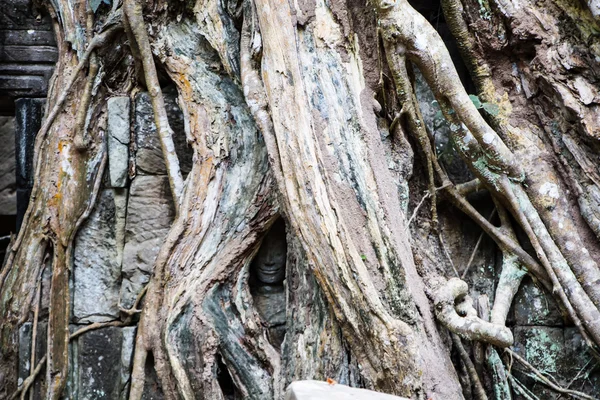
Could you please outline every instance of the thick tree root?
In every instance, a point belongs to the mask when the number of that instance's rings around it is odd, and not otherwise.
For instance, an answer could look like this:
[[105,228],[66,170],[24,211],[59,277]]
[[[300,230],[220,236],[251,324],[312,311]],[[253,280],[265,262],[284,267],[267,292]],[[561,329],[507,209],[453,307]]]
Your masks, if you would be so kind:
[[[74,139],[73,142],[76,149],[80,151],[85,151],[89,145],[89,141],[86,135],[86,120],[88,113],[89,106],[91,102],[93,88],[95,79],[99,69],[98,61],[95,52],[91,52],[89,59],[89,64],[87,80],[82,94],[81,101],[76,115]],[[89,3],[87,5],[87,31],[89,36],[93,35],[94,29],[94,14]]]
[[472,300],[468,296],[468,285],[463,281],[457,278],[451,278],[444,285],[437,289],[434,302],[435,306],[436,316],[441,323],[451,331],[465,338],[473,340],[486,342],[501,347],[506,347],[512,345],[513,341],[513,336],[511,331],[503,325],[492,324],[479,318],[472,304]]
[[154,113],[154,118],[161,144],[164,160],[175,205],[176,211],[179,212],[180,204],[184,186],[184,182],[180,169],[178,158],[173,140],[173,132],[170,126],[167,115],[164,100],[160,86],[146,27],[143,19],[142,6],[135,0],[124,0],[124,9],[128,27],[135,41],[141,62],[144,72],[146,85],[149,92]]
[[487,400],[487,396],[484,389],[475,367],[463,345],[461,340],[459,336],[453,333],[452,336],[452,340],[460,356],[463,363],[464,363],[470,378],[474,391],[475,399],[480,400]]

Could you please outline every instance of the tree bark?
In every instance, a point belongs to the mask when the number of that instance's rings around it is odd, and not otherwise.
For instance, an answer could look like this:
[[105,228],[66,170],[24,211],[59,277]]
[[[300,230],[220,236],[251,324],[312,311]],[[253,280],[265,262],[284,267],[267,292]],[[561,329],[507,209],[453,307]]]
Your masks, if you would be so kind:
[[[514,379],[502,350],[514,343],[506,319],[525,272],[553,292],[565,316],[575,324],[594,353],[600,343],[600,162],[600,95],[597,88],[600,65],[600,29],[594,7],[565,2],[442,0],[444,14],[478,94],[469,96],[446,45],[432,24],[405,0],[378,0],[368,4],[351,0],[269,0],[172,2],[125,0],[92,11],[90,5],[57,0],[44,4],[53,16],[60,56],[47,101],[46,122],[36,140],[35,183],[22,230],[12,243],[0,273],[1,322],[0,399],[17,393],[18,328],[40,316],[33,300],[45,267],[51,275],[48,322],[45,397],[62,399],[69,371],[69,341],[82,333],[71,334],[70,277],[76,232],[94,207],[106,164],[106,106],[108,97],[149,91],[177,215],[156,259],[150,281],[134,305],[111,324],[137,326],[129,399],[145,399],[152,379],[165,399],[280,399],[293,379],[326,379],[416,399],[486,397],[486,390],[503,400],[524,390]],[[468,285],[460,278],[446,247],[449,232],[440,224],[454,214],[451,203],[492,237],[504,260],[490,319],[475,310]],[[270,229],[284,220],[286,234],[284,341],[275,340],[282,327],[265,321],[252,264]],[[432,131],[416,84],[421,75],[447,122],[446,133],[474,181],[461,185],[437,152],[438,130]],[[185,136],[193,151],[193,168],[183,180],[162,93],[165,82],[175,84],[185,121]],[[491,194],[501,225],[482,216],[469,200],[472,192],[483,190]],[[460,337],[472,342],[481,359],[472,360]],[[461,361],[451,358],[452,347]]]

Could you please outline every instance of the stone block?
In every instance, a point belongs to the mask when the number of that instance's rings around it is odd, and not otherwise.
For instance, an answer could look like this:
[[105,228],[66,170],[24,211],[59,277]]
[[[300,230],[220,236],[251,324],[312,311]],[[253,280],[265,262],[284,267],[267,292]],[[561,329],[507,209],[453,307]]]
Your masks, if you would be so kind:
[[[136,169],[138,173],[156,175],[166,174],[166,167],[164,163],[160,141],[154,121],[154,116],[149,94],[144,92],[137,95],[135,101],[135,106],[134,127],[136,146]],[[164,92],[165,104],[170,125],[173,131],[173,138],[180,165],[181,170],[184,175],[190,172],[192,165],[192,159],[193,151],[187,144],[185,132],[183,115],[176,101],[176,92],[165,90]]]
[[124,327],[122,330],[121,364],[120,385],[122,389],[120,398],[123,400],[127,400],[128,396],[131,374],[132,363],[135,344],[136,327]]
[[530,278],[525,278],[517,294],[513,303],[515,325],[528,326],[526,325],[563,326],[563,320],[555,301],[551,295],[545,292],[542,288],[535,286]]
[[123,307],[128,308],[132,306],[138,294],[149,280],[156,256],[170,228],[175,215],[173,203],[167,177],[161,176],[138,175],[131,183],[129,199],[127,209],[127,217],[122,267],[123,281],[121,289],[121,303]]
[[294,382],[286,389],[285,400],[321,400],[325,399],[330,400],[407,400],[405,398],[363,389],[353,388],[339,384],[330,384],[326,382],[307,380]]
[[[30,321],[24,324],[19,328],[18,379],[18,385],[22,384],[24,380],[28,377],[39,361],[46,353],[47,341],[47,321],[38,321],[35,350],[35,365],[31,366],[31,358],[33,325]],[[45,392],[45,382],[46,376],[43,369],[33,385],[34,396],[32,397],[37,400],[45,397],[41,394]]]
[[108,115],[108,143],[109,171],[110,183],[111,187],[120,188],[125,187],[127,183],[129,160],[130,126],[130,101],[128,97],[112,97],[107,101]]
[[17,209],[16,220],[16,232],[19,231],[25,214],[28,207],[29,201],[31,194],[31,189],[29,188],[21,189],[23,188],[18,188],[16,192],[16,205]]
[[121,268],[119,254],[117,247],[115,200],[113,190],[107,189],[100,192],[95,208],[81,228],[76,238],[74,254],[74,285],[73,314],[77,322],[102,322],[117,318],[119,314],[118,306],[121,278]]
[[16,177],[15,179],[16,168],[14,139],[15,131],[14,117],[0,116],[0,143],[3,143],[0,147],[0,215],[16,215],[17,210],[16,203]]
[[31,351],[32,329],[32,322],[28,322],[19,327],[19,348],[18,359],[19,357],[18,366],[18,384],[21,385],[24,380],[29,376],[31,369]]
[[565,355],[564,337],[562,328],[550,327],[516,327],[514,330],[514,339],[515,337],[514,349],[536,368],[545,373],[556,374],[559,372],[559,367]]
[[90,331],[81,336],[78,340],[78,363],[79,367],[78,376],[78,400],[85,400],[118,399],[120,395],[120,385],[122,337],[121,329],[116,327],[108,327],[106,328]]
[[35,138],[41,126],[45,101],[44,99],[19,99],[15,101],[15,138],[16,160],[16,182],[18,188],[31,188],[33,185],[33,157]]

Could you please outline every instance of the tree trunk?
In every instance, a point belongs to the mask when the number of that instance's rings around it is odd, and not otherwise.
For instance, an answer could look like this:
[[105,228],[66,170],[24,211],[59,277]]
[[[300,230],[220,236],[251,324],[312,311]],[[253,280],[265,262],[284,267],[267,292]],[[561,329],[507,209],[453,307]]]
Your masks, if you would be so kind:
[[[11,398],[44,374],[43,397],[63,398],[75,364],[72,340],[88,331],[113,326],[137,326],[130,384],[124,398],[245,399],[281,399],[292,380],[331,378],[346,384],[417,399],[444,399],[531,396],[510,368],[519,346],[507,351],[519,330],[507,327],[511,306],[525,274],[554,296],[567,325],[574,324],[593,355],[600,344],[600,95],[598,91],[600,47],[597,5],[560,1],[532,2],[449,0],[414,8],[405,0],[284,2],[276,0],[170,2],[130,0],[81,3],[58,0],[44,4],[54,19],[60,57],[48,98],[45,121],[35,144],[35,185],[22,229],[12,242],[0,274],[1,321],[0,398]],[[76,236],[106,187],[108,98],[119,96],[133,98],[147,89],[176,215],[153,263],[146,288],[133,290],[134,300],[121,304],[120,317],[74,330],[71,299]],[[36,327],[47,318],[46,354],[29,368],[29,380],[18,383],[19,329],[28,321]],[[475,254],[501,254],[501,271],[482,289],[467,285],[477,283],[469,269]],[[163,91],[174,84],[185,127],[173,130]],[[184,135],[194,152],[189,173],[175,147]],[[473,223],[465,235],[458,227],[473,222],[494,241],[470,240],[481,231]],[[143,167],[130,163],[129,177],[144,175]],[[50,306],[40,316],[40,298]],[[42,281],[43,273],[52,275],[49,286]]]

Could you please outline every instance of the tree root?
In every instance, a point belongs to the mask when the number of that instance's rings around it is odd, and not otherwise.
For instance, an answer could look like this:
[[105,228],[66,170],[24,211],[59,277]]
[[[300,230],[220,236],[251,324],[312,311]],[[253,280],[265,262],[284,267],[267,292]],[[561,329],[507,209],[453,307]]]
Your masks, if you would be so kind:
[[[471,266],[475,256],[478,250],[482,240],[485,232],[482,231],[479,236],[471,254],[464,270],[460,276],[460,278],[464,280]],[[497,210],[495,207],[486,220],[491,221],[495,214],[496,214]],[[459,191],[460,193],[460,189],[456,189]]]
[[[87,80],[83,91],[80,104],[76,116],[74,140],[73,142],[76,149],[80,151],[85,151],[89,145],[89,141],[86,135],[85,125],[89,107],[91,101],[94,82],[99,69],[98,61],[95,52],[91,52],[89,59],[89,64]],[[93,35],[94,14],[88,1],[87,6],[87,30],[89,36]]]
[[534,374],[529,376],[533,378],[547,386],[556,392],[574,397],[590,400],[598,400],[597,398],[578,391],[563,388],[559,386],[552,382],[542,374],[539,370],[534,367],[522,357],[513,351],[509,349],[504,350],[509,354],[521,364],[528,369]]
[[[17,398],[21,393],[21,400],[23,400],[26,393],[34,382],[37,376],[40,372],[42,368],[46,363],[47,359],[47,353],[40,360],[33,371],[25,380],[21,386],[14,392],[10,398],[12,400]],[[121,321],[110,321],[108,322],[94,323],[84,327],[76,331],[69,336],[69,341],[70,341],[87,332],[98,329],[111,326],[126,326],[127,324]]]
[[[66,83],[65,87],[57,99],[54,106],[48,115],[45,122],[36,137],[36,143],[43,140],[51,127],[56,117],[61,111],[66,100],[74,83],[78,78],[79,74],[88,63],[95,50],[104,46],[113,35],[121,30],[123,26],[119,23],[111,26],[105,31],[95,36],[80,59],[78,64],[72,74],[70,80]],[[36,177],[39,172],[39,168],[36,164],[35,175]]]
[[467,339],[481,341],[495,345],[499,347],[506,347],[512,345],[513,341],[513,336],[510,330],[503,325],[493,324],[483,320],[476,316],[476,312],[468,295],[468,285],[463,281],[457,278],[451,278],[444,285],[437,289],[434,302],[436,315],[439,321],[451,331]]
[[508,374],[507,376],[508,382],[510,382],[511,386],[516,393],[519,394],[525,398],[525,400],[541,400],[530,391],[525,387],[525,385],[515,378],[512,374]]
[[124,0],[123,6],[127,22],[127,26],[130,31],[139,52],[137,55],[141,60],[145,77],[145,82],[150,96],[154,114],[155,123],[160,140],[170,186],[175,205],[176,212],[179,212],[184,183],[180,167],[173,140],[173,132],[170,126],[160,85],[152,53],[150,42],[143,18],[142,9],[141,5],[135,0]]

